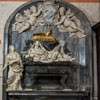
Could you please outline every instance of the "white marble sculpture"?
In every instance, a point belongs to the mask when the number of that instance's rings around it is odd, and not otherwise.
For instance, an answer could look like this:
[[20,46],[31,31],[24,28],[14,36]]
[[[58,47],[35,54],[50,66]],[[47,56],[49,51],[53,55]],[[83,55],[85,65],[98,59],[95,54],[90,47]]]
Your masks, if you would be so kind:
[[42,9],[42,5],[40,3],[37,8],[34,4],[31,8],[30,6],[30,9],[24,10],[24,15],[21,15],[19,12],[15,17],[16,22],[12,25],[12,30],[15,31],[19,31],[17,32],[21,33],[25,31],[30,28],[32,28],[33,25],[34,27],[37,21],[37,19],[40,14]]
[[67,10],[63,7],[60,7],[59,10],[60,16],[61,16],[59,21],[58,22],[54,22],[54,26],[55,24],[58,28],[60,32],[69,32],[70,37],[75,36],[79,37],[80,38],[85,36],[84,33],[83,29],[80,28],[80,23],[77,18],[77,21],[73,13],[70,12],[70,9],[66,11]]
[[[35,5],[33,5],[29,8],[23,11],[23,14],[18,13],[15,17],[15,22],[12,26],[12,30],[21,33],[27,30],[32,29],[32,30],[37,26],[41,25],[45,27],[46,25],[50,25],[58,27],[59,31],[62,32],[66,32],[66,35],[68,32],[70,37],[75,37],[82,38],[86,36],[84,30],[80,21],[81,20],[78,20],[74,14],[74,12],[73,14],[69,8],[62,7],[58,4],[57,4],[52,0],[42,0],[44,1],[40,3],[40,2]],[[40,31],[39,29],[38,31]]]
[[23,65],[19,54],[15,51],[15,49],[13,45],[10,45],[9,48],[9,54],[7,56],[5,63],[4,70],[8,67],[9,67],[8,74],[7,84],[8,86],[7,90],[10,91],[22,90],[21,81],[23,69]]
[[30,25],[27,21],[29,19],[27,17],[22,15],[19,13],[15,16],[15,18],[16,22],[12,25],[12,30],[14,31],[18,31],[20,33],[24,31],[22,30],[26,31],[25,30],[29,29]]
[[70,53],[66,54],[65,55],[64,48],[64,42],[61,41],[59,45],[54,48],[53,50],[49,51],[44,48],[39,41],[35,41],[30,49],[28,50],[26,56],[25,54],[25,58],[31,57],[32,58],[34,62],[39,62],[48,63],[52,62],[65,61],[70,61],[71,62],[75,60],[76,59],[69,54]]

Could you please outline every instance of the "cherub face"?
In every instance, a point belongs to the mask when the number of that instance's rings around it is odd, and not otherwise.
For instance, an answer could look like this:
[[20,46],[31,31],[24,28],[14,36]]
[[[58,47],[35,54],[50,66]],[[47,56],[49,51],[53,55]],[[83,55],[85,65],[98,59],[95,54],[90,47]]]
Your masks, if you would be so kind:
[[37,11],[36,5],[35,7],[34,5],[29,9],[34,13],[38,12]]
[[10,45],[9,48],[9,52],[12,53],[13,53],[15,49],[13,45]]
[[64,15],[65,9],[66,8],[62,7],[59,9],[61,15]]

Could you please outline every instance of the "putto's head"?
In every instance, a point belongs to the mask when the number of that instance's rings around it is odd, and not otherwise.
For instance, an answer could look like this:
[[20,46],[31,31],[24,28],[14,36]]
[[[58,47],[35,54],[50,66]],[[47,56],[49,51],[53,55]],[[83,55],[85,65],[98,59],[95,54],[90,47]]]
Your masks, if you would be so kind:
[[33,13],[36,13],[37,12],[37,8],[34,4],[30,9]]
[[64,7],[60,7],[59,10],[61,15],[63,15],[65,13],[66,9]]
[[9,48],[9,52],[11,53],[15,51],[15,47],[12,45],[10,45]]

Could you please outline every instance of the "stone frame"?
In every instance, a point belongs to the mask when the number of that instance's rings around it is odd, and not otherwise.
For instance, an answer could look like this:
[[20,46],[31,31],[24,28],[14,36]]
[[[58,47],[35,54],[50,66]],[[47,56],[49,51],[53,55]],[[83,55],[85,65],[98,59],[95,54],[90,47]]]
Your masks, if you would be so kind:
[[[11,41],[9,38],[10,36],[10,32],[9,27],[10,29],[10,24],[12,23],[12,19],[13,19],[16,13],[22,9],[24,8],[22,7],[26,7],[30,5],[35,2],[41,1],[43,0],[33,0],[35,1],[28,2],[24,4],[17,9],[16,10],[13,14],[12,13],[8,20],[5,27],[4,34],[4,53],[3,51],[4,56],[4,60],[5,62],[5,58],[6,56],[8,51],[8,47]],[[92,56],[89,58],[91,59],[90,62],[92,64],[91,62],[94,60],[92,60],[93,54],[93,52],[92,47],[93,49],[92,41],[93,43],[92,39],[92,35],[93,35],[91,30],[91,27],[88,28],[90,28],[89,30],[91,34],[90,37],[91,35],[89,42],[89,47],[90,55],[88,56]],[[4,85],[3,83],[3,99],[6,100],[7,100],[7,92],[5,91],[6,85],[5,83]],[[66,4],[69,6],[72,6],[72,8],[75,9],[73,8],[77,9],[75,6],[74,8],[71,4],[67,3],[66,3],[63,1],[59,0],[56,2],[61,2],[62,4],[62,5],[66,6]],[[4,83],[6,82],[6,79],[7,71],[5,71],[3,77],[4,77],[3,80]],[[92,79],[93,77],[93,65],[91,65],[92,67],[91,71],[92,75]],[[89,21],[88,20],[83,13],[81,12],[79,12],[83,15],[84,15],[83,18],[86,18],[87,21]],[[90,26],[90,24],[91,23],[87,22],[88,23],[86,24]],[[80,11],[79,8],[78,11]],[[92,81],[93,83],[93,78]],[[92,96],[91,99],[93,96],[92,94]],[[91,100],[93,100],[92,98]],[[93,90],[93,87],[92,88]]]

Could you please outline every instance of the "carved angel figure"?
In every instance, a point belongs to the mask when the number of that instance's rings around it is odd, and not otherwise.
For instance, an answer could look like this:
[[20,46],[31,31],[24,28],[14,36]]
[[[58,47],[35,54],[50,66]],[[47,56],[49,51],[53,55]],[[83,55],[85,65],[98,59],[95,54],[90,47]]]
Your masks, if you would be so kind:
[[16,22],[12,25],[12,30],[15,31],[19,31],[17,32],[21,33],[25,31],[33,26],[35,26],[36,23],[39,15],[40,15],[42,10],[42,6],[40,3],[37,8],[34,4],[30,9],[24,10],[24,15],[22,15],[19,13],[17,14],[15,18]]
[[24,10],[24,13],[28,18],[27,22],[30,24],[30,27],[35,26],[33,27],[37,26],[35,25],[37,22],[38,17],[41,13],[42,9],[43,8],[41,4],[39,4],[37,8],[34,4],[30,9],[31,10]]
[[83,29],[81,29],[80,21],[73,15],[74,14],[70,12],[70,8],[66,13],[66,9],[64,7],[60,7],[59,10],[60,16],[61,16],[59,21],[58,22],[54,22],[54,26],[55,24],[58,28],[60,32],[69,32],[70,37],[75,36],[79,37],[80,38],[85,36]]
[[26,30],[30,27],[30,24],[27,22],[28,18],[27,17],[22,15],[19,13],[15,16],[15,18],[16,22],[12,25],[12,30],[14,31],[18,31],[20,33]]
[[7,56],[4,68],[4,70],[8,67],[9,67],[8,76],[7,83],[8,87],[7,90],[12,91],[18,90],[22,90],[21,81],[23,69],[23,65],[19,54],[15,51],[15,49],[13,45],[10,45],[9,48],[9,54]]

